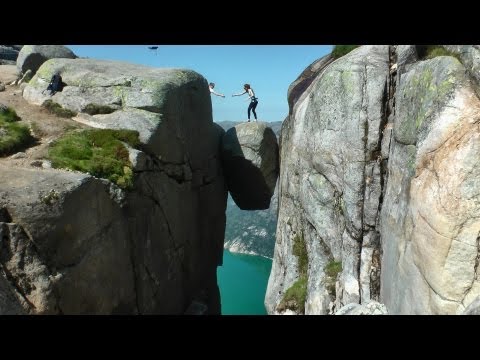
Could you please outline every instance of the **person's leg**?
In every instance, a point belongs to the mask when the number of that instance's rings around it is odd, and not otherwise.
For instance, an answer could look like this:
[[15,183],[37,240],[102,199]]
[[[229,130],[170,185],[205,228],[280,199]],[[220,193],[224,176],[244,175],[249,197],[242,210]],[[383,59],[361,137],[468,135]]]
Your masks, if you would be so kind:
[[255,101],[253,104],[252,109],[253,115],[254,113],[255,120],[257,120],[257,115],[255,110],[258,104],[258,101]]
[[56,78],[52,86],[52,95],[54,95],[57,91],[59,87],[59,78]]
[[[254,105],[253,101],[252,103],[251,101],[248,107],[248,112],[247,110],[248,114],[248,121],[250,121],[250,113]],[[254,113],[255,115],[255,112]]]

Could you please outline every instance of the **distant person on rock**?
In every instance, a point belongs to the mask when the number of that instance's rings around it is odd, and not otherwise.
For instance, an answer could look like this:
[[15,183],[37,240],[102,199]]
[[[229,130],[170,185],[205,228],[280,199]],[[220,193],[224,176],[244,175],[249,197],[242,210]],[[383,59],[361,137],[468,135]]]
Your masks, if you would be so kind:
[[232,97],[235,96],[240,96],[247,93],[250,99],[250,103],[247,110],[248,118],[248,122],[250,122],[250,112],[252,111],[255,118],[255,121],[257,121],[257,115],[255,110],[258,104],[258,98],[256,97],[254,92],[250,85],[251,84],[244,84],[244,92],[237,94],[233,94]]
[[216,96],[225,97],[225,95],[218,93],[213,90],[215,86],[215,83],[211,82],[210,81],[209,86],[210,93],[216,95]]

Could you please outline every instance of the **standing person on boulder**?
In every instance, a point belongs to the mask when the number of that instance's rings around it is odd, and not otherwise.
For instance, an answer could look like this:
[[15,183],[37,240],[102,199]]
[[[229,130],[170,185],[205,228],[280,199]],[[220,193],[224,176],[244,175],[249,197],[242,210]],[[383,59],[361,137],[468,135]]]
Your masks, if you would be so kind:
[[232,97],[236,96],[240,96],[247,93],[250,99],[250,103],[247,110],[248,118],[248,122],[250,122],[250,112],[252,111],[254,115],[255,119],[256,122],[257,120],[257,115],[255,110],[258,104],[258,98],[256,97],[254,92],[250,85],[251,84],[244,84],[244,92],[237,94],[233,94]]
[[215,83],[211,82],[210,81],[209,86],[210,93],[224,98],[226,96],[224,95],[216,92],[212,89],[215,87]]

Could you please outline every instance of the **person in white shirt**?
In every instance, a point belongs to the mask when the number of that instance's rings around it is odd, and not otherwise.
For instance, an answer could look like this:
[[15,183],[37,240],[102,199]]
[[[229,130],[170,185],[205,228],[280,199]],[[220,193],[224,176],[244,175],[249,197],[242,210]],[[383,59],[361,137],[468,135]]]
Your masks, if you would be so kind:
[[216,96],[225,97],[225,95],[218,93],[213,90],[215,86],[215,83],[211,82],[210,81],[209,86],[210,93],[216,95]]
[[248,122],[250,122],[250,112],[252,111],[256,122],[257,120],[257,115],[255,110],[258,104],[258,98],[256,97],[254,92],[250,85],[251,84],[244,84],[244,92],[237,94],[233,94],[232,97],[235,96],[240,96],[247,93],[250,98],[250,103],[247,110],[248,118]]

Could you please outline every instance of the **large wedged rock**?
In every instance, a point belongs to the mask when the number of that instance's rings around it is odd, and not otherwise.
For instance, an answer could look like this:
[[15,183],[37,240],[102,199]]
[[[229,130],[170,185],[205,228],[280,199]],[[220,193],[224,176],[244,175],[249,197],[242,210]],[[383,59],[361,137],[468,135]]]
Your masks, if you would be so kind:
[[[224,249],[230,252],[254,255],[258,255],[272,259],[275,242],[275,237],[277,221],[278,201],[277,186],[270,202],[270,207],[266,210],[243,211],[238,207],[230,196],[227,201],[226,215],[229,220],[226,225]],[[276,135],[278,140],[282,122],[269,122],[268,125],[273,130]],[[225,121],[217,123],[225,130],[227,130],[241,122],[235,122]]]
[[27,70],[31,70],[34,75],[41,65],[46,61],[50,59],[57,58],[65,58],[74,59],[77,57],[71,50],[64,46],[60,45],[24,45],[18,54],[17,61],[17,68],[21,73],[25,73]]
[[229,192],[239,208],[243,210],[260,210],[269,208],[271,199],[274,192],[279,171],[277,139],[273,130],[264,123],[254,122],[240,124],[228,130],[222,138],[222,151],[223,167]]

